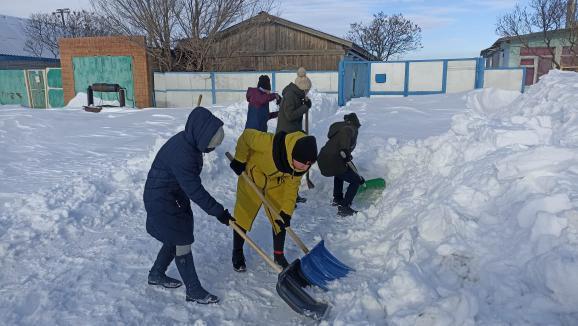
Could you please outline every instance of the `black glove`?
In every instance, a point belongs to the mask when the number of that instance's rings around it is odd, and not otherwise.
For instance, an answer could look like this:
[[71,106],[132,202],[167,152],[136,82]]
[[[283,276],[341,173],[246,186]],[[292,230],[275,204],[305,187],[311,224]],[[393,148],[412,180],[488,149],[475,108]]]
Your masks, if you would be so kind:
[[363,185],[365,182],[365,180],[362,176],[358,175],[358,176],[360,180],[360,185]]
[[270,112],[268,115],[268,119],[271,120],[269,119],[274,119],[278,117],[279,113],[279,111],[273,111],[275,112]]
[[303,104],[307,106],[307,108],[311,108],[312,104],[311,100],[309,98],[305,98],[303,101]]
[[281,101],[282,101],[282,97],[280,95],[276,94],[276,105],[280,105]]
[[230,164],[231,169],[239,176],[244,172],[246,167],[246,163],[243,163],[235,159],[233,159]]
[[231,221],[236,221],[226,208],[220,215],[216,216],[216,217],[219,221],[221,223],[228,226]]
[[351,162],[353,158],[352,157],[351,153],[347,152],[349,151],[341,150],[340,153],[341,153],[341,157],[343,158],[345,162]]
[[283,230],[287,227],[290,227],[290,224],[291,216],[282,211],[279,214],[282,219],[282,221],[278,220],[275,221],[282,230]]

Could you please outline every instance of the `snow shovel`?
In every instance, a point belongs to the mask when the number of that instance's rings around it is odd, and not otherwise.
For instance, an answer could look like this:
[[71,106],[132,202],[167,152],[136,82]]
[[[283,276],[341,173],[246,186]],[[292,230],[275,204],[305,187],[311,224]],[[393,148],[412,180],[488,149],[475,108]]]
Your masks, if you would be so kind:
[[357,194],[362,193],[366,191],[366,190],[377,189],[383,189],[386,187],[386,183],[384,179],[382,178],[373,178],[375,179],[370,179],[365,181],[365,183],[361,185],[358,189]]
[[[358,188],[357,193],[358,194],[370,189],[383,189],[386,187],[386,183],[384,179],[382,178],[375,178],[373,179],[365,180],[364,184],[363,184]],[[354,164],[350,161],[346,162],[347,166],[351,168],[357,176],[361,178],[361,177],[357,169]],[[347,156],[342,150],[340,153],[342,158],[345,159]]]
[[[324,245],[324,241],[319,242],[311,251],[307,247],[290,227],[284,228],[297,245],[305,254],[301,259],[300,268],[302,274],[310,284],[315,285],[327,291],[327,283],[336,279],[346,276],[349,272],[354,270],[341,262],[327,250]],[[272,214],[275,220],[282,220],[277,211],[251,179],[246,172],[242,172],[242,176],[255,192],[264,204],[266,209]],[[227,158],[232,161],[234,158],[228,151],[226,154]]]
[[[306,174],[306,178],[308,189],[313,189],[315,186],[310,179],[310,176],[309,169]],[[308,136],[309,134],[309,116],[307,111],[305,114],[305,132]]]
[[324,318],[329,308],[328,304],[317,301],[306,292],[303,287],[310,285],[302,275],[300,268],[301,264],[299,258],[291,263],[287,268],[283,269],[279,266],[248,236],[242,230],[233,220],[228,225],[247,242],[278,274],[278,281],[276,287],[277,292],[282,299],[296,312],[311,318],[319,320]]

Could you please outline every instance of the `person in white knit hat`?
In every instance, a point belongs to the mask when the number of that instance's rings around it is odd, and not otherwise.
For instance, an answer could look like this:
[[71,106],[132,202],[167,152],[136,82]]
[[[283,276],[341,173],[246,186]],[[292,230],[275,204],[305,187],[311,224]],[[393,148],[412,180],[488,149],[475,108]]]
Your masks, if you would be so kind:
[[[312,105],[311,100],[306,96],[312,86],[311,80],[307,77],[305,68],[301,67],[297,71],[297,76],[293,84],[292,82],[284,88],[282,92],[283,97],[279,109],[277,128],[275,133],[290,133],[298,131],[303,131],[303,115],[308,112]],[[306,201],[306,198],[301,197],[298,193],[297,200],[298,203],[302,203]]]
[[311,81],[306,74],[306,70],[302,67],[300,67],[297,72],[297,76],[293,84],[292,82],[284,88],[282,92],[283,97],[280,106],[276,133],[282,132],[289,133],[303,130],[303,116],[311,107],[311,100],[306,96],[312,85]]

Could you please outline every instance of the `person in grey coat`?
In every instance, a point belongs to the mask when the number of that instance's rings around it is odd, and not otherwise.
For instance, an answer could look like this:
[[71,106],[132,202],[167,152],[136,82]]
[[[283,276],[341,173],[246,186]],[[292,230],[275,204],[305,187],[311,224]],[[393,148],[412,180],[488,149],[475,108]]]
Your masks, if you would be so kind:
[[[283,97],[279,109],[276,133],[282,132],[289,133],[299,131],[303,131],[303,115],[308,112],[312,105],[311,100],[306,96],[312,86],[311,80],[306,76],[306,70],[302,67],[300,67],[297,72],[297,76],[294,82],[285,87],[282,93]],[[297,200],[298,203],[302,203],[306,202],[306,198],[302,197],[298,193]]]
[[282,92],[283,98],[280,105],[276,133],[282,131],[286,133],[290,133],[303,130],[303,115],[308,112],[312,104],[310,99],[306,96],[312,85],[310,80],[306,75],[305,69],[301,67],[297,72],[298,77],[296,78],[294,83],[290,83]]

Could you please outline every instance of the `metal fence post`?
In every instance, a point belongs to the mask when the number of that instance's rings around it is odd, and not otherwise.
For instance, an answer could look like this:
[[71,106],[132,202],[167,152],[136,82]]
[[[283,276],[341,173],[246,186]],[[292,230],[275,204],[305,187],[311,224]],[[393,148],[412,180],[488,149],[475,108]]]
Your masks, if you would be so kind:
[[215,105],[217,101],[216,96],[216,85],[215,76],[215,72],[211,72],[210,77],[211,75],[211,86],[212,100],[212,104]]
[[484,82],[484,59],[482,58],[477,58],[476,63],[476,68],[475,87],[476,89],[483,88]]
[[341,60],[339,64],[338,75],[338,105],[340,106],[344,106],[345,104],[344,83],[345,83],[344,79],[345,75],[345,64],[344,60]]
[[445,94],[447,90],[447,84],[448,66],[448,61],[447,59],[443,61],[443,65],[442,86],[442,93],[444,93]]
[[410,63],[411,62],[407,61],[405,63],[405,70],[404,87],[404,91],[403,96],[406,97],[409,95],[409,81],[410,75],[409,77],[410,69]]

